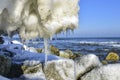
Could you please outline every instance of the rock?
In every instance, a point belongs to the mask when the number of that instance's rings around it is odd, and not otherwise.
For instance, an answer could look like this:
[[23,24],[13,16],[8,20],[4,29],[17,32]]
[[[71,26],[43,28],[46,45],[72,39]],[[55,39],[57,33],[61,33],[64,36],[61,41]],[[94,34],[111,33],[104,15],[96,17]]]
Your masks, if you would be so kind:
[[82,57],[78,58],[74,61],[69,59],[58,60],[50,61],[47,63],[47,65],[44,70],[45,72],[45,73],[47,80],[75,80],[75,79],[77,80],[82,76],[89,72],[90,70],[94,69],[94,68],[102,65],[99,60],[98,57],[92,54],[88,54],[90,55],[85,55]]
[[3,37],[0,37],[0,44],[3,44],[4,42]]
[[22,67],[23,73],[23,74],[20,78],[20,79],[25,80],[46,80],[45,77],[45,76],[42,69],[42,64],[36,61],[26,61]]
[[120,73],[119,75],[120,71],[120,64],[110,64],[108,65],[107,65],[95,68],[95,69],[83,76],[82,77],[82,78],[78,80],[120,80]]
[[110,52],[110,54],[109,52],[106,58],[106,60],[112,62],[116,62],[120,60],[118,59],[120,59],[118,54],[114,52]]
[[21,66],[23,65],[19,64],[12,63],[10,71],[7,76],[9,78],[19,78],[23,73]]
[[80,78],[82,77],[80,76],[83,76],[96,67],[98,67],[102,65],[99,59],[96,55],[92,54],[87,54],[89,55],[85,55],[79,58],[76,58],[75,61],[76,72],[76,76],[77,80]]
[[74,59],[79,57],[82,57],[84,55],[77,52],[76,52],[73,54],[74,55],[69,58]]
[[0,75],[8,76],[6,75],[9,73],[11,66],[11,60],[8,58],[2,55],[0,55]]
[[44,69],[47,80],[74,80],[74,61],[69,59],[62,59],[64,60],[59,60],[49,61],[45,67],[45,69]]
[[72,51],[68,49],[64,51],[66,52],[65,53],[69,54],[69,56],[71,59],[73,55],[74,55]]
[[42,53],[42,49],[40,48],[38,48],[36,49],[38,53]]
[[70,55],[67,53],[63,51],[60,51],[59,54],[60,57],[66,58],[70,58]]
[[51,53],[55,55],[59,56],[59,49],[52,45],[51,44],[50,49]]
[[103,60],[102,63],[103,65],[107,65],[109,63],[105,60]]
[[4,77],[0,75],[0,80],[11,80],[9,79]]

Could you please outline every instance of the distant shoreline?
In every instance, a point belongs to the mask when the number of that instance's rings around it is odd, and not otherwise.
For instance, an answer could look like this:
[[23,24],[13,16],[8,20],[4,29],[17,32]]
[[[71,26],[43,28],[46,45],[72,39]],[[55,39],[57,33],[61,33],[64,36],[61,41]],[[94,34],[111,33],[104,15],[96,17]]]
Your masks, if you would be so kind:
[[[120,37],[58,37],[57,39],[61,40],[65,39],[63,40],[67,40],[70,39],[68,40],[79,39],[120,39]],[[53,40],[55,39],[54,37]]]

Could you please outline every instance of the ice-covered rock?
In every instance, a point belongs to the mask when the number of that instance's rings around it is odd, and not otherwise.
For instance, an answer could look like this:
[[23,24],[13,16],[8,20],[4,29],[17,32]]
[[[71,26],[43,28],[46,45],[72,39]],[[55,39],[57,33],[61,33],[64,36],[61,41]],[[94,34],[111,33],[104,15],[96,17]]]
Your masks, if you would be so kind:
[[75,62],[72,60],[68,59],[58,60],[50,61],[47,63],[47,67],[45,67],[45,74],[47,78],[47,80],[72,80],[77,79],[81,77],[88,72],[96,67],[98,67],[102,65],[99,60],[98,57],[92,54],[88,54],[90,55],[84,55],[84,56],[79,58],[75,60]]
[[37,50],[33,47],[29,47],[16,40],[14,40],[13,39],[12,44],[18,44],[24,47],[22,48],[27,51],[33,52],[37,52]]
[[[17,64],[21,63],[20,64],[24,62],[26,60],[31,60],[29,61],[34,60],[44,63],[45,61],[44,57],[45,59],[45,54],[43,53],[39,54],[35,52],[31,52],[26,50],[21,49],[24,47],[22,45],[16,44],[12,44],[8,45],[0,45],[0,48],[3,50],[1,54],[6,56],[10,57],[11,57],[13,63],[19,63]],[[50,55],[49,53],[48,57],[48,61],[60,59],[60,57],[54,55]],[[7,56],[6,53],[7,52],[10,52],[8,53],[7,54]],[[11,55],[13,56],[8,56]]]
[[69,54],[70,59],[73,55],[74,55],[72,51],[68,49],[64,51],[68,54]]
[[52,45],[51,44],[50,49],[51,53],[55,55],[59,56],[59,49],[56,47]]
[[59,54],[60,57],[66,58],[70,58],[70,55],[64,51],[60,51]]
[[119,75],[120,71],[120,64],[111,64],[103,66],[102,66],[95,69],[83,76],[80,80],[120,80],[120,73]]
[[[3,49],[1,55],[3,55],[7,56],[6,53],[5,53],[6,51],[10,53],[11,54],[12,52],[12,56],[8,56],[9,57],[11,58],[13,65],[21,65],[16,67],[21,67],[22,64],[23,66],[23,73],[24,73],[20,78],[20,79],[33,80],[45,80],[45,77],[48,80],[69,80],[80,79],[82,77],[83,80],[90,80],[86,77],[90,73],[94,71],[94,74],[96,71],[96,75],[101,70],[106,75],[108,69],[109,71],[110,69],[109,67],[100,67],[102,64],[100,62],[98,58],[98,57],[93,54],[84,55],[84,56],[77,58],[74,61],[69,59],[64,59],[54,55],[48,55],[48,61],[44,67],[44,71],[42,71],[42,67],[41,63],[44,63],[45,61],[45,54],[42,53],[40,54],[33,52],[26,51],[21,49],[22,46],[19,44],[13,44],[9,45],[1,45],[0,48]],[[111,69],[113,70],[114,71],[118,68],[117,66]],[[92,78],[95,77],[93,76],[92,75],[91,80],[95,80]],[[106,68],[102,70],[101,69],[101,68]],[[15,72],[15,69],[19,69],[17,68],[14,69]],[[99,66],[100,68],[100,70],[99,71]],[[114,74],[118,75],[117,73]],[[115,79],[114,77],[113,80]],[[120,66],[119,64],[118,66]],[[98,68],[96,68],[97,66]],[[104,77],[106,78],[106,76]],[[109,80],[108,78],[107,80]],[[19,48],[16,48],[17,47]],[[99,77],[99,74],[98,75]]]
[[65,59],[63,60],[56,60],[47,62],[47,64],[45,68],[45,73],[47,80],[74,80],[74,61],[73,60]]
[[42,64],[37,61],[25,61],[22,67],[23,73],[24,73],[20,78],[20,79],[25,80],[46,80],[45,77],[45,76],[42,69]]
[[75,66],[76,71],[75,69],[76,72],[76,74],[77,80],[79,78],[88,72],[96,67],[98,67],[102,65],[99,59],[96,55],[92,54],[87,54],[89,55],[85,55],[81,57],[76,59],[75,62],[76,65]]

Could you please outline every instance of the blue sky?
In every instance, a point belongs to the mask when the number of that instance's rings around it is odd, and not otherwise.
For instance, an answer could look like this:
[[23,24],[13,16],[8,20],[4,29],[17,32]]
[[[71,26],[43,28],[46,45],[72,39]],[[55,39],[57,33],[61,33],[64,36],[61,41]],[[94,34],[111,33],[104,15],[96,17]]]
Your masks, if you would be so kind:
[[74,34],[69,35],[71,36],[78,37],[120,37],[120,0],[80,0],[80,5],[79,20],[80,21],[79,24],[79,28],[75,30]]

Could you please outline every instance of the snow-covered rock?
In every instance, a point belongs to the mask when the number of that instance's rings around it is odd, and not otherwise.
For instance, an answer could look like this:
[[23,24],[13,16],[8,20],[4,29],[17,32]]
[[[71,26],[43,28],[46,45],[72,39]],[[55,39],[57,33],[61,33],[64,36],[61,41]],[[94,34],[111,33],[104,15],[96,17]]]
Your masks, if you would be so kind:
[[74,61],[69,59],[62,59],[64,60],[59,60],[49,61],[45,67],[45,73],[47,80],[74,80]]
[[[102,74],[99,74],[99,71],[101,71],[106,75],[110,75],[105,73],[107,73],[106,70],[108,70],[109,71],[111,66],[109,67],[101,67],[100,70],[99,69],[100,66],[102,65],[99,60],[98,57],[93,54],[84,55],[84,56],[78,58],[74,61],[70,59],[64,59],[54,55],[48,55],[48,61],[45,66],[41,64],[45,62],[45,54],[43,53],[39,54],[35,52],[32,52],[20,49],[22,48],[22,45],[18,44],[11,44],[9,45],[0,45],[1,50],[2,49],[1,53],[2,51],[1,55],[3,55],[7,56],[11,58],[13,64],[23,65],[24,74],[20,77],[20,79],[31,80],[45,80],[45,77],[48,80],[73,80],[78,79],[82,77],[83,80],[89,80],[86,76],[93,72],[94,73],[98,74],[98,76]],[[115,70],[119,67],[114,67],[112,68],[114,72]],[[93,79],[94,77],[95,75],[93,74],[94,76],[91,76],[91,80],[95,80]],[[11,56],[6,55],[6,52],[8,52],[7,54],[13,55]],[[44,71],[42,70],[42,66],[44,66]],[[101,68],[106,68],[102,70],[101,69]],[[110,80],[106,78],[106,76],[104,77],[108,80]],[[101,78],[97,80],[99,80],[102,78],[100,77],[98,78]],[[89,71],[93,70],[90,73]],[[117,73],[114,74],[118,75]],[[98,69],[95,68],[98,67]],[[114,80],[114,78],[112,79]],[[116,78],[115,80],[117,80]]]
[[[11,58],[12,63],[12,67],[10,73],[9,72],[9,77],[12,78],[16,77],[16,78],[20,76],[20,75],[24,73],[20,72],[22,71],[21,68],[21,67],[23,64],[27,64],[28,63],[33,65],[35,62],[35,65],[38,64],[44,63],[45,61],[45,54],[43,53],[39,54],[34,52],[26,51],[20,48],[23,46],[19,44],[10,44],[8,45],[0,45],[0,49],[2,49],[2,50],[0,54],[1,55],[3,55],[7,57]],[[39,76],[42,75],[41,72],[38,72],[34,74],[28,74],[30,75],[26,74],[23,75],[25,79],[29,79],[27,77],[31,75],[35,75],[30,77],[32,78],[31,79],[35,77],[36,75],[36,78],[39,74]],[[59,57],[54,55],[48,55],[48,61],[56,60],[61,59],[63,59]],[[45,79],[43,77],[40,78]],[[33,67],[35,67],[34,65]],[[17,70],[17,74],[16,72]]]
[[60,57],[69,58],[70,58],[70,55],[64,51],[60,51],[59,54]]
[[33,47],[29,47],[16,40],[14,40],[13,39],[12,44],[18,44],[22,46],[24,50],[32,52],[36,52],[37,54],[37,50]]
[[45,76],[42,69],[42,64],[37,61],[25,61],[22,67],[23,73],[24,73],[20,78],[20,79],[25,80],[46,80],[45,77]]
[[83,73],[84,74],[96,67],[98,67],[102,65],[97,56],[93,54],[87,54],[89,55],[85,55],[81,57],[76,59],[75,62],[75,70],[76,68],[75,72],[76,70],[76,75],[77,79],[81,77],[82,75],[83,77]]
[[58,60],[50,61],[48,62],[45,68],[45,74],[47,78],[47,80],[73,80],[77,79],[82,76],[90,70],[95,69],[93,68],[98,67],[102,65],[99,60],[98,57],[92,54],[88,54],[90,55],[84,55],[84,56],[79,58],[74,61],[69,59]]
[[[0,49],[4,50],[0,52],[2,52],[1,55],[5,55],[6,57],[6,52],[10,52],[10,56],[12,53],[13,56],[11,58],[13,63],[22,63],[26,60],[30,60],[29,61],[33,60],[38,61],[44,63],[45,61],[45,54],[43,53],[39,54],[35,52],[33,52],[27,51],[22,49],[22,45],[16,44],[12,44],[8,45],[0,45]],[[50,55],[49,53],[48,57],[48,61],[60,59],[60,57],[54,55]]]
[[108,65],[99,67],[95,69],[83,76],[80,80],[120,80],[120,64],[110,64]]

